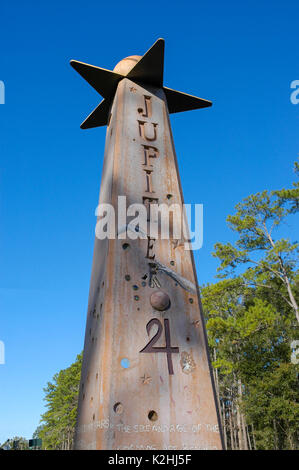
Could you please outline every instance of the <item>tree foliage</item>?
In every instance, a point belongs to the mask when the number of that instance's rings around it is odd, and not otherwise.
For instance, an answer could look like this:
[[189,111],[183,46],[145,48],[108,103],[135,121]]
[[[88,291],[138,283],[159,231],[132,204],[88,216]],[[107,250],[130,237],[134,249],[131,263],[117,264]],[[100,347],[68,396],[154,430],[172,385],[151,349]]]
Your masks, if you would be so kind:
[[26,438],[18,436],[16,436],[10,439],[7,439],[4,443],[0,445],[0,449],[11,450],[28,450],[29,448],[28,440]]
[[[279,233],[280,228],[291,214],[295,214],[299,207],[299,183],[293,183],[294,188],[271,191],[263,191],[246,198],[236,206],[236,213],[227,217],[228,224],[238,237],[235,244],[229,243],[225,244],[217,243],[213,255],[221,261],[218,270],[220,279],[233,275],[239,275],[242,271],[242,281],[248,285],[268,289],[275,292],[279,291],[279,295],[284,301],[286,305],[292,308],[298,323],[299,323],[299,310],[297,301],[294,294],[294,284],[298,270],[298,243],[282,237],[274,238],[275,233]],[[298,170],[297,162],[294,169]]]
[[[264,191],[248,197],[236,206],[236,213],[227,217],[229,226],[237,236],[236,243],[216,244],[214,255],[220,260],[219,273],[220,281],[213,285],[205,286],[202,290],[202,301],[207,323],[209,345],[213,361],[214,373],[226,444],[227,449],[299,449],[299,365],[291,362],[291,342],[299,338],[298,317],[298,243],[282,237],[274,238],[274,234],[282,232],[282,227],[291,215],[298,211],[299,189],[298,183],[294,183],[293,188],[276,191]],[[298,164],[294,167],[298,172]]]
[[82,360],[82,353],[77,357],[75,362],[69,367],[54,375],[52,382],[48,382],[47,386],[44,390],[47,410],[41,417],[42,427],[37,430],[37,437],[42,438],[43,442],[43,448],[48,449],[57,449],[68,450],[72,448],[77,412],[78,399]]
[[214,285],[205,286],[202,290],[202,301],[207,323],[209,345],[213,362],[215,379],[227,448],[236,449],[290,449],[299,448],[299,383],[298,378],[299,366],[291,363],[291,341],[298,336],[298,328],[292,320],[293,314],[291,309],[278,311],[277,306],[255,289],[246,287],[240,278],[222,280]]

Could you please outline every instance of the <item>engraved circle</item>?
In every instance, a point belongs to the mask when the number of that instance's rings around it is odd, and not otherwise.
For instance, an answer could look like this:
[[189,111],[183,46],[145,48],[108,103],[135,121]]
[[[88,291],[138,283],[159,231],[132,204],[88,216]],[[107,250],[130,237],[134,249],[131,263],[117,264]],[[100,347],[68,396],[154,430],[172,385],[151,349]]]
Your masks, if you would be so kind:
[[121,366],[126,369],[130,367],[130,362],[128,358],[122,358],[121,361]]

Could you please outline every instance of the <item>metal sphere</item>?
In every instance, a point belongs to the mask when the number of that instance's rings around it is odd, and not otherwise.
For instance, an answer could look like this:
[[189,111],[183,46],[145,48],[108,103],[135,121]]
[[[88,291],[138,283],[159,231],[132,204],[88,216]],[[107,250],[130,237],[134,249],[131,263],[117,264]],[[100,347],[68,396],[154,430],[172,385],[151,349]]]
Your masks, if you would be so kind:
[[166,310],[170,305],[170,298],[167,293],[161,290],[160,290],[151,294],[150,301],[152,307],[157,310],[162,311]]
[[127,75],[130,71],[137,63],[141,58],[143,56],[136,55],[132,55],[134,56],[130,56],[123,59],[119,62],[117,64],[114,68],[113,71],[122,75]]

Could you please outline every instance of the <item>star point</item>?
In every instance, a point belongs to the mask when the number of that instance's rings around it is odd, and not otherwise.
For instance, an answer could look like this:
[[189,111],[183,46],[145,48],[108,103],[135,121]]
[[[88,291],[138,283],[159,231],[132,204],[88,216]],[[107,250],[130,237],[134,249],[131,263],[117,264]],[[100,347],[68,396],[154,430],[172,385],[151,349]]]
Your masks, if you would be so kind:
[[150,85],[159,88],[163,89],[167,102],[169,113],[173,113],[208,107],[212,105],[211,101],[206,100],[178,91],[163,86],[164,60],[164,39],[159,38],[152,46],[125,75],[75,60],[70,61],[71,66],[104,98],[101,102],[91,113],[80,126],[83,129],[103,126],[107,124],[110,109],[118,84],[123,78],[127,78],[134,82]]

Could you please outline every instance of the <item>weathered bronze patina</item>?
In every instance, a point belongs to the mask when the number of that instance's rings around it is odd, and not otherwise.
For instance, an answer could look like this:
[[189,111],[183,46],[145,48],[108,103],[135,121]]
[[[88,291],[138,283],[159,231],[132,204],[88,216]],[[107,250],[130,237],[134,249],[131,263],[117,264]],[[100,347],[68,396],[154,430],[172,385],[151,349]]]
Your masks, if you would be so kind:
[[[184,248],[186,240],[160,239],[147,236],[142,239],[95,239],[93,265],[91,277],[75,443],[75,449],[222,449],[222,443],[219,419],[202,313],[192,251]],[[169,113],[211,106],[211,102],[163,87],[164,41],[160,38],[144,56],[131,56],[123,60],[111,71],[74,61],[70,64],[105,98],[82,124],[82,129],[107,125],[106,144],[99,203],[110,203],[117,210],[119,196],[126,196],[128,204],[143,204],[148,208],[153,204],[184,204],[169,119]],[[174,215],[173,226],[179,222]]]

